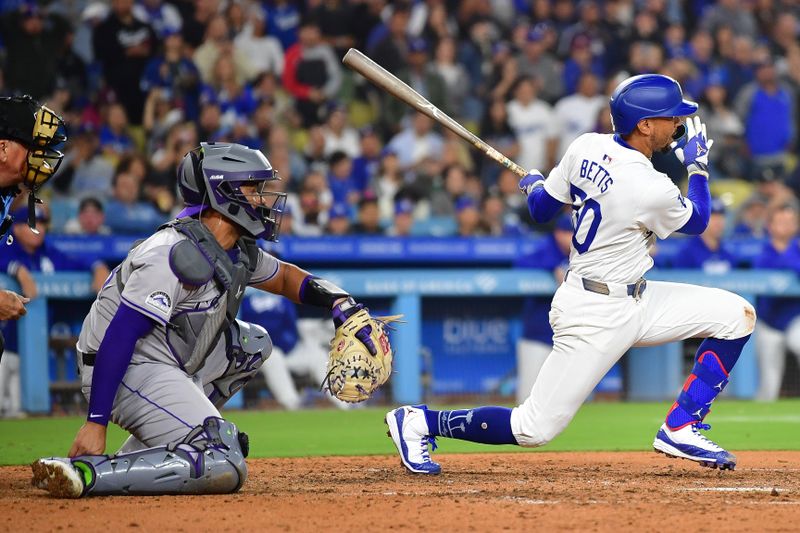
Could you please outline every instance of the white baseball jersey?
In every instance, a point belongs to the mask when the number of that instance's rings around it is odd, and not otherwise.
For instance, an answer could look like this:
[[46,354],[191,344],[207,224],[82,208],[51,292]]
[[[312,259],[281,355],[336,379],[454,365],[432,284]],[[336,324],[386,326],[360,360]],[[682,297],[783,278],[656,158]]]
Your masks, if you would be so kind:
[[551,172],[545,182],[545,189],[551,196],[564,203],[573,205],[573,225],[575,229],[570,256],[570,270],[579,276],[595,281],[617,283],[633,283],[652,267],[653,261],[648,252],[657,237],[664,238],[684,225],[692,215],[692,204],[683,197],[675,184],[664,174],[656,171],[646,156],[617,142],[612,135],[588,133],[579,137],[572,143],[561,161]]

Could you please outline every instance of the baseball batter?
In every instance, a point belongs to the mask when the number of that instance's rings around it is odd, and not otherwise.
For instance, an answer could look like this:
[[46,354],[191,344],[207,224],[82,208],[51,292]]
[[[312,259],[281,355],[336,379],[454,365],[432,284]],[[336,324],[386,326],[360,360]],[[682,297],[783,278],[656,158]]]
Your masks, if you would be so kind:
[[[684,100],[680,85],[670,77],[649,74],[630,77],[616,88],[609,103],[615,131],[613,135],[587,133],[575,140],[546,180],[535,170],[520,181],[520,188],[527,196],[530,214],[538,222],[549,220],[566,204],[573,207],[573,232],[569,269],[552,302],[550,314],[554,345],[527,399],[514,409],[492,406],[450,411],[433,411],[424,406],[404,406],[386,413],[386,423],[404,465],[413,473],[438,474],[441,466],[431,460],[428,447],[439,436],[490,444],[544,445],[561,432],[605,373],[630,347],[655,345],[695,337],[703,338],[690,375],[654,439],[654,450],[719,469],[734,469],[736,458],[699,432],[711,428],[703,423],[712,403],[728,382],[728,376],[755,326],[755,309],[740,296],[718,289],[673,283],[646,281],[643,276],[654,263],[647,251],[657,238],[665,238],[672,233],[701,234],[709,221],[708,152],[713,142],[706,138],[705,127],[696,116],[682,123],[680,118],[695,114],[698,104]],[[650,158],[654,152],[672,148],[690,173],[686,198],[667,176],[653,169]],[[672,141],[686,136],[680,148]]]
[[[222,418],[218,409],[257,372],[273,346],[264,328],[235,319],[247,285],[303,303],[332,308],[336,327],[363,308],[338,287],[261,251],[254,238],[277,239],[286,193],[269,191],[278,176],[262,153],[237,144],[203,144],[185,156],[178,170],[178,182],[188,209],[135,247],[107,279],[83,324],[77,345],[83,390],[90,403],[87,421],[79,430],[67,457],[42,459],[32,464],[34,484],[58,496],[186,493],[190,494],[236,492],[246,480],[247,439],[232,423]],[[115,422],[132,434],[116,455],[105,456],[107,422]],[[369,338],[362,343],[375,354]]]

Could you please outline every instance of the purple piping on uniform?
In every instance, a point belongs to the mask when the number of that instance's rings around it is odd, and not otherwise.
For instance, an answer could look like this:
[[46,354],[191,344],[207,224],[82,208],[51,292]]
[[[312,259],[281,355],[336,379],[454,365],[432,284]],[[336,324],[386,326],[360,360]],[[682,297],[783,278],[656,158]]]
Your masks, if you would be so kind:
[[155,320],[164,327],[167,322],[163,318],[136,304],[132,302],[126,298],[124,296],[120,295],[121,300],[128,306]]
[[314,279],[314,276],[308,274],[303,280],[300,287],[298,296],[301,303],[306,303],[305,296],[306,287],[311,280]]
[[[266,277],[262,279],[255,280],[251,279],[248,285],[252,285],[262,283],[271,279],[276,275],[278,271],[280,266],[279,263],[276,263],[275,269],[273,273]],[[303,284],[301,287],[301,294],[304,286],[305,288],[305,285],[306,281],[304,280]]]
[[196,205],[192,206],[188,206],[183,209],[175,218],[180,218],[191,217],[202,212],[202,211],[208,207],[204,205]]
[[130,388],[124,381],[120,383],[126,388],[126,389],[135,394],[157,408],[163,411],[177,420],[186,426],[190,429],[193,429],[193,426],[191,426],[179,417],[163,407],[154,402],[142,394],[137,390]]

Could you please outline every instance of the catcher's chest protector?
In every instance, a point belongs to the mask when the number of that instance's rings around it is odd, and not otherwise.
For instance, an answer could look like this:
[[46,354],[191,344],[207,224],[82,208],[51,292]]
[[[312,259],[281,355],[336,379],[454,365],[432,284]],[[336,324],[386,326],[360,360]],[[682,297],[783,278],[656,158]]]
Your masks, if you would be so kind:
[[[200,254],[208,261],[209,275],[206,281],[215,283],[220,294],[205,307],[178,311],[172,315],[166,329],[166,339],[171,351],[183,369],[189,374],[193,374],[200,368],[217,343],[220,337],[228,328],[237,315],[247,286],[257,265],[259,251],[253,239],[241,238],[237,241],[238,257],[236,262],[232,261],[227,252],[221,247],[208,229],[196,219],[184,218],[167,223],[158,229],[172,228],[187,237],[187,242],[195,247],[194,252]],[[186,277],[178,265],[187,263],[171,256],[170,263],[176,276],[181,280],[197,276],[197,272],[192,272]],[[118,286],[122,282],[118,274]],[[119,286],[120,294],[124,287]]]

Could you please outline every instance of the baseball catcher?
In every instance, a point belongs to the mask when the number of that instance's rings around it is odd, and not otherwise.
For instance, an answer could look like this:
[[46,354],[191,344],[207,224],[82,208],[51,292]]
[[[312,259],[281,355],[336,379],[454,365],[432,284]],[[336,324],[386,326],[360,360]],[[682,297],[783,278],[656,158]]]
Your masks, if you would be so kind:
[[[111,273],[84,322],[77,345],[83,390],[90,404],[87,420],[77,433],[67,458],[44,458],[33,463],[33,484],[57,496],[74,498],[91,495],[230,493],[239,490],[247,478],[248,437],[220,415],[218,409],[255,374],[273,349],[270,337],[262,327],[235,319],[247,285],[287,297],[293,301],[332,309],[337,329],[345,331],[372,356],[385,355],[381,361],[391,363],[391,350],[379,323],[368,318],[367,310],[337,286],[266,253],[256,246],[255,238],[277,241],[286,193],[273,191],[278,176],[262,153],[237,144],[205,143],[185,156],[178,170],[179,186],[187,206],[179,216],[132,249],[124,261]],[[116,455],[105,456],[107,422],[112,421],[132,433]]]
[[[65,126],[61,117],[29,96],[0,98],[0,239],[4,238],[11,228],[13,220],[9,213],[12,202],[20,192],[19,185],[23,184],[28,190],[28,223],[31,230],[38,233],[35,227],[35,204],[41,202],[36,195],[39,189],[51,178],[58,168],[63,157],[61,150],[66,140]],[[25,314],[24,304],[28,299],[11,291],[3,290],[0,294],[0,320],[16,319]],[[2,336],[0,336],[0,358],[3,350]]]

